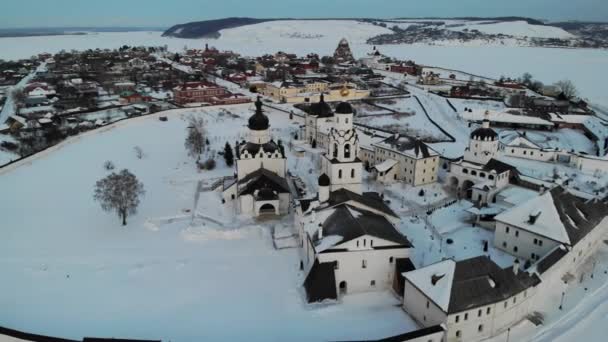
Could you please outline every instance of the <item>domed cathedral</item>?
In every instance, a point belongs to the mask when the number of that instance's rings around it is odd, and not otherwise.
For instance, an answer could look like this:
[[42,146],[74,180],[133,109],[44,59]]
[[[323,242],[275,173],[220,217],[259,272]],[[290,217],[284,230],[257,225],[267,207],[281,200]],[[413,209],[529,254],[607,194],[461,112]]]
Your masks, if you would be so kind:
[[336,62],[337,63],[341,63],[354,62],[354,58],[348,42],[346,38],[342,38],[339,43],[334,53],[334,58]]
[[330,190],[333,191],[343,188],[359,194],[363,191],[361,189],[362,171],[362,162],[358,159],[359,145],[359,141],[356,131],[353,126],[353,119],[354,115],[352,106],[348,103],[342,102],[336,108],[334,115],[334,123],[329,132],[329,141],[323,161],[323,169],[330,179]]
[[490,127],[489,112],[486,112],[481,126],[473,131],[470,136],[469,146],[465,149],[464,159],[467,161],[480,164],[485,164],[498,155],[499,143],[498,134]]
[[509,185],[511,180],[517,176],[517,169],[510,165],[497,159],[499,156],[499,138],[497,133],[490,127],[489,112],[486,112],[482,122],[482,126],[474,130],[470,135],[469,145],[465,150],[463,160],[450,163],[450,168],[446,178],[449,186],[457,192],[458,196],[471,200],[478,206],[482,206],[496,201],[496,195],[500,190]]
[[325,95],[321,93],[319,102],[312,104],[305,117],[305,132],[304,132],[307,142],[314,147],[323,148],[327,147],[329,129],[333,126],[334,114],[330,105],[325,100]]
[[255,104],[255,113],[248,119],[248,127],[249,131],[248,140],[236,144],[236,178],[224,184],[223,191],[223,197],[225,202],[237,200],[238,212],[255,216],[267,214],[282,215],[288,212],[290,200],[290,190],[286,179],[287,163],[284,147],[276,142],[271,138],[269,130],[270,126],[269,119],[263,112],[261,101],[259,97]]

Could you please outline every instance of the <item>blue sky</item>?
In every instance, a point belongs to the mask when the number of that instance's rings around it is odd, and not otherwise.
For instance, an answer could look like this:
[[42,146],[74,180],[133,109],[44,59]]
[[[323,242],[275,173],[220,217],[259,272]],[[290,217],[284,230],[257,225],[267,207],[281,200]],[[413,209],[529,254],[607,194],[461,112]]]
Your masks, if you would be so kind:
[[608,21],[608,0],[246,0],[54,0],[2,0],[0,6],[0,28],[17,27],[98,26],[159,26],[164,27],[179,23],[232,16],[245,16],[262,18],[279,17],[375,17],[380,18],[434,16],[442,17],[457,16],[507,16],[514,15],[553,20],[583,20]]

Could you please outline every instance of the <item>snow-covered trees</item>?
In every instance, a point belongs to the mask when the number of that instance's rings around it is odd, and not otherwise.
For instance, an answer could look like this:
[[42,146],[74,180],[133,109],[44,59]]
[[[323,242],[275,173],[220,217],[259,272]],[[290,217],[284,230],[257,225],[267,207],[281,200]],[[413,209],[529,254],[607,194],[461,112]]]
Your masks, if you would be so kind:
[[224,149],[224,157],[227,166],[233,166],[234,162],[234,155],[232,149],[232,148],[228,142],[226,142]]
[[185,147],[188,152],[188,155],[192,157],[196,157],[198,161],[204,149],[207,141],[206,136],[206,132],[204,120],[199,117],[191,116],[187,119],[189,123],[188,130],[185,142]]
[[94,199],[99,202],[103,210],[108,212],[115,211],[122,220],[122,226],[126,225],[126,219],[128,215],[136,213],[141,198],[145,193],[144,187],[137,177],[126,169],[124,169],[118,173],[112,173],[106,177],[98,181],[95,186]]
[[561,91],[564,95],[566,98],[570,100],[574,98],[578,95],[578,91],[576,87],[572,81],[568,80],[563,80],[556,83],[555,82],[555,86],[559,87]]

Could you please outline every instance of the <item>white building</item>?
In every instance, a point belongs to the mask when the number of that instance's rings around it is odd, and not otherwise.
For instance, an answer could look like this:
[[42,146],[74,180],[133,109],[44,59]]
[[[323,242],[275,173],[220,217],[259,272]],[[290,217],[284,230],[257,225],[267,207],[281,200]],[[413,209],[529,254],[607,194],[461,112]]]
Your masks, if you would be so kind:
[[417,138],[401,137],[397,135],[378,143],[373,144],[374,150],[374,169],[376,174],[377,180],[383,183],[388,184],[398,181],[402,181],[413,186],[418,186],[436,182],[439,168],[439,154],[419,139]]
[[362,167],[362,162],[358,158],[359,146],[358,135],[353,126],[354,113],[350,104],[346,102],[342,102],[337,107],[333,118],[334,122],[329,132],[329,142],[322,160],[322,171],[329,176],[330,182],[330,191],[334,191],[344,188],[356,193],[361,193]]
[[239,212],[255,216],[266,214],[280,215],[285,214],[289,211],[290,197],[290,190],[286,179],[287,163],[283,146],[273,141],[269,133],[269,118],[263,114],[261,101],[259,97],[255,104],[256,108],[255,114],[248,121],[249,134],[248,141],[244,141],[236,146],[236,178],[224,184],[223,191],[224,202],[236,200]]
[[481,256],[463,261],[445,260],[420,269],[404,273],[405,281],[403,300],[404,309],[424,328],[443,324],[446,328],[446,336],[444,341],[480,341],[499,334],[526,317],[530,312],[537,285],[541,282],[537,275],[519,271],[519,264],[515,263],[513,267],[501,268],[486,256]]
[[310,108],[309,113],[306,114],[305,119],[305,137],[309,144],[321,148],[325,148],[328,146],[329,138],[329,132],[334,123],[334,114],[330,105],[325,102],[324,95],[321,94],[319,102],[313,103]]
[[582,245],[579,257],[591,254],[599,244],[600,239],[589,239],[591,231],[596,230],[597,234],[605,234],[608,227],[605,217],[608,213],[608,205],[600,201],[590,201],[582,199],[570,193],[562,187],[558,187],[545,192],[497,216],[494,243],[496,247],[523,260],[529,260],[532,264],[562,246],[567,250],[572,250],[576,244]]
[[347,103],[340,103],[336,109],[334,126],[330,130],[328,147],[323,160],[323,173],[319,178],[319,192],[317,197],[299,201],[296,210],[296,224],[301,246],[301,267],[307,274],[305,285],[308,301],[313,302],[336,298],[347,293],[380,290],[385,290],[391,287],[394,282],[398,262],[408,258],[411,245],[407,239],[397,231],[394,225],[399,222],[399,217],[388,207],[377,193],[362,193],[361,184],[362,162],[357,158],[358,146],[358,136],[352,125],[353,114],[351,106]]

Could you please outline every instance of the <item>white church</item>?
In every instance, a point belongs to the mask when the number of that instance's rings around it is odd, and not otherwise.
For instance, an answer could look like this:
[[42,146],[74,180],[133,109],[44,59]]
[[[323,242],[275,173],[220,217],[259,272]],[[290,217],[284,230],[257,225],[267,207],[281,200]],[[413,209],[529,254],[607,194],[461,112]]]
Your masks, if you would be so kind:
[[450,163],[450,168],[447,177],[448,185],[455,189],[460,196],[470,200],[480,206],[490,203],[495,202],[497,193],[502,189],[508,185],[511,178],[516,176],[517,171],[514,167],[496,159],[499,155],[499,140],[498,135],[491,127],[487,112],[481,127],[474,130],[470,135],[470,139],[462,160]]
[[268,117],[263,113],[262,103],[258,97],[255,106],[255,114],[249,118],[248,123],[249,134],[248,141],[242,141],[236,145],[236,178],[224,185],[223,190],[223,198],[225,202],[235,201],[239,213],[257,217],[263,215],[283,215],[288,213],[291,197],[289,186],[286,179],[287,163],[284,147],[271,138],[269,130],[270,125]]
[[323,156],[322,174],[318,181],[319,189],[316,197],[298,201],[295,218],[301,249],[301,268],[307,275],[304,285],[308,302],[319,302],[325,300],[335,300],[348,293],[385,290],[393,286],[396,281],[396,275],[404,271],[413,269],[409,256],[410,242],[394,227],[399,221],[398,215],[391,210],[377,193],[362,193],[362,163],[357,157],[359,146],[357,133],[353,126],[353,110],[349,103],[342,102],[336,108],[334,125],[330,129],[328,146]]

